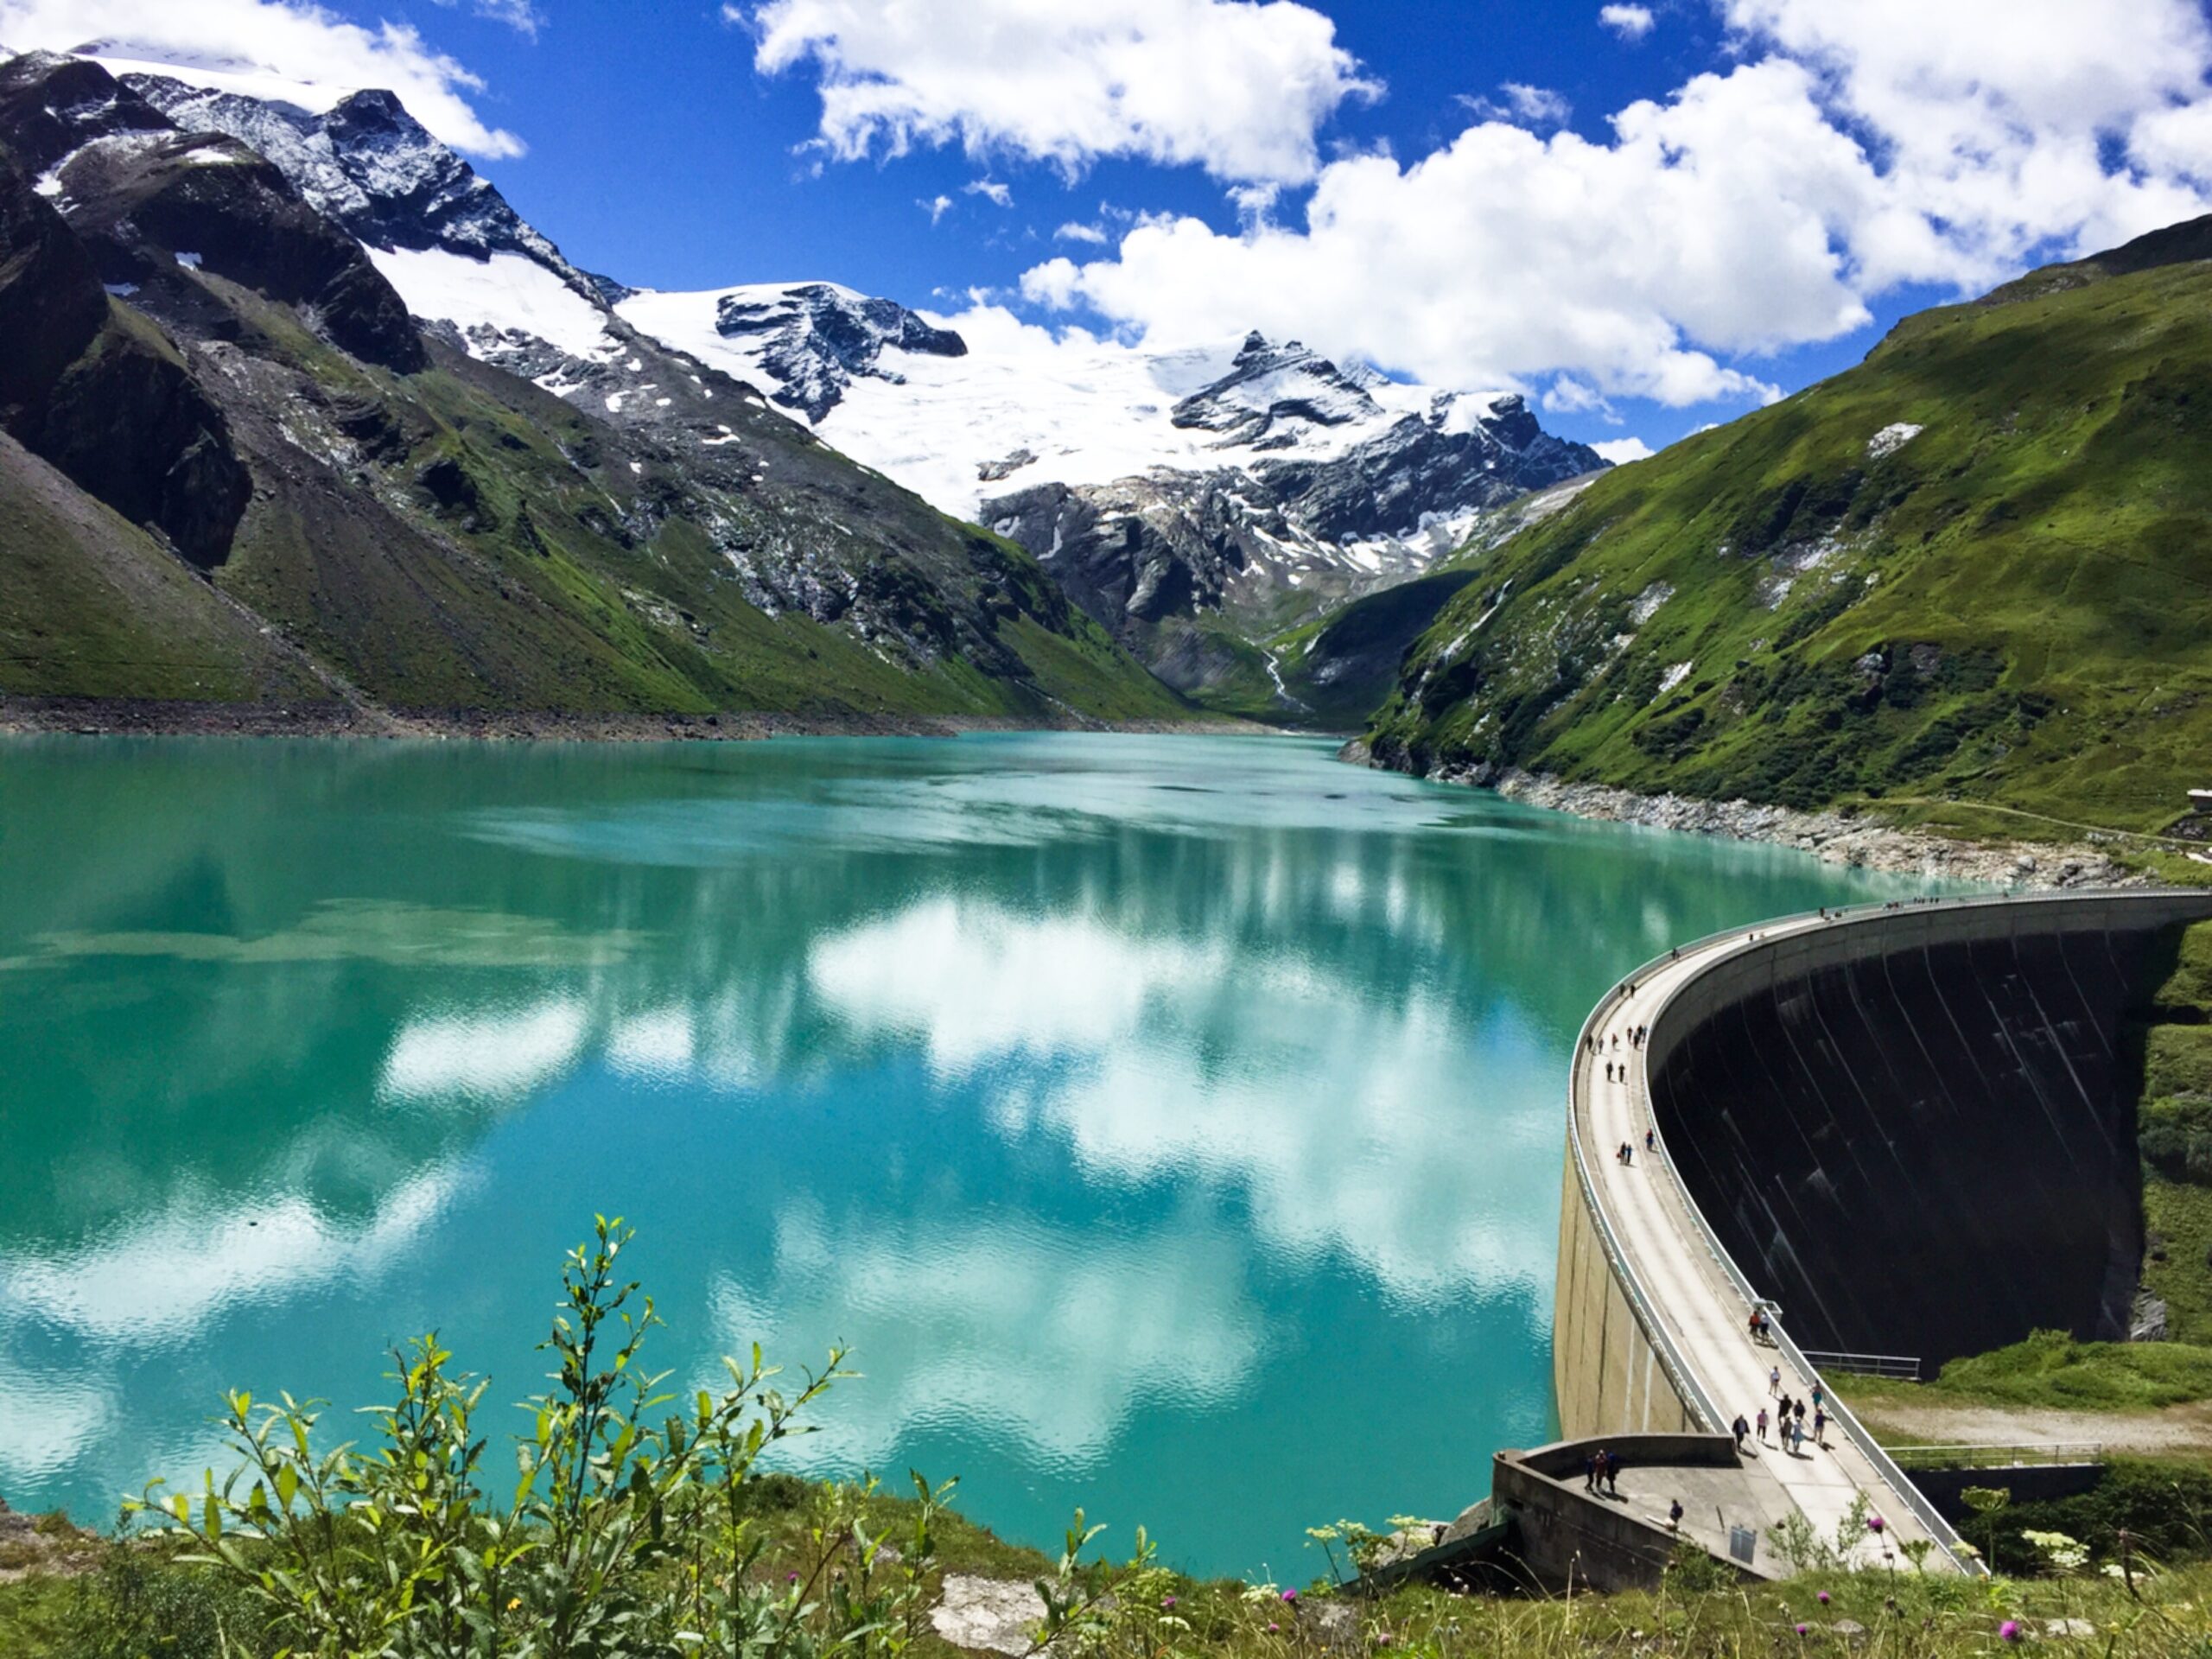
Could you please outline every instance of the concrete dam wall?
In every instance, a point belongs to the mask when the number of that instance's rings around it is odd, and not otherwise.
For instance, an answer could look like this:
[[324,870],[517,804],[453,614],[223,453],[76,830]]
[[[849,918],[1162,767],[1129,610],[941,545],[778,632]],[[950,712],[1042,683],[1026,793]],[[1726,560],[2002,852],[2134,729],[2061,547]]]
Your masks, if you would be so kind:
[[1645,1063],[1652,1116],[1686,1190],[1727,1254],[1759,1294],[1774,1298],[1802,1348],[1917,1356],[1927,1375],[1946,1359],[2020,1340],[2033,1328],[2063,1327],[2084,1338],[2124,1337],[2144,1243],[2133,1107],[2141,1081],[2121,1021],[2177,925],[2212,914],[2212,895],[2144,893],[1909,906],[1786,933],[1727,951],[1673,993],[1653,1019]]

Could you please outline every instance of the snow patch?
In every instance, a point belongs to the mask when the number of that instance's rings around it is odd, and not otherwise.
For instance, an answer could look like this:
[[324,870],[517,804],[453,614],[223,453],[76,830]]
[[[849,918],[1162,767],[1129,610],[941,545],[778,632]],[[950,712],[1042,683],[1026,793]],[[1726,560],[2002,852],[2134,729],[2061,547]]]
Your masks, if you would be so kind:
[[180,251],[174,253],[174,259],[178,266],[193,270],[200,269],[202,262],[201,255],[195,251]]
[[499,251],[482,261],[446,250],[369,249],[370,257],[416,317],[451,321],[465,334],[478,325],[531,334],[570,356],[585,357],[605,349],[607,315],[569,288],[554,271],[520,254]]
[[1663,696],[1674,690],[1688,679],[1695,666],[1692,659],[1668,666],[1662,675],[1656,696]]
[[1879,460],[1896,451],[1924,430],[1923,425],[1897,422],[1883,428],[1867,442],[1866,453],[1869,460]]

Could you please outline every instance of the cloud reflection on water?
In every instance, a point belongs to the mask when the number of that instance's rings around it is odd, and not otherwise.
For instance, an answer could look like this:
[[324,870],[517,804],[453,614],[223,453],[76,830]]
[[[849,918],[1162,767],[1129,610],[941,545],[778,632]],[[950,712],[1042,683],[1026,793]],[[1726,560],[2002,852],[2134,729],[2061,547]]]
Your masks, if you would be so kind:
[[[917,1427],[963,1428],[1024,1450],[1054,1471],[1073,1472],[1104,1457],[1133,1411],[1147,1402],[1193,1410],[1230,1399],[1249,1377],[1262,1349],[1262,1319],[1245,1295],[1245,1255],[1240,1242],[1217,1224],[1185,1219],[1132,1237],[1105,1238],[1021,1217],[981,1213],[941,1217],[840,1217],[834,1225],[815,1206],[791,1204],[779,1216],[772,1274],[757,1285],[718,1274],[709,1296],[716,1349],[741,1354],[755,1340],[785,1355],[827,1330],[854,1349],[861,1370],[896,1386],[856,1386],[840,1392],[824,1432],[795,1441],[785,1462],[810,1470],[881,1468]],[[699,1387],[721,1379],[719,1370],[701,1374]]]
[[1341,1250],[1392,1294],[1421,1301],[1466,1291],[1540,1290],[1549,1277],[1555,1193],[1502,1186],[1500,1157],[1547,1147],[1559,1132],[1545,1092],[1529,1090],[1544,1064],[1534,1034],[1503,1028],[1487,1034],[1482,1072],[1470,1072],[1465,1028],[1428,995],[1416,990],[1395,1005],[1376,1001],[1325,963],[1289,951],[1255,960],[1235,955],[1224,942],[1134,937],[1077,912],[1032,918],[986,901],[938,898],[820,940],[809,955],[815,990],[858,1029],[901,1033],[951,1074],[1017,1057],[1069,1062],[1044,1075],[994,1077],[989,1111],[1009,1137],[1042,1130],[1063,1138],[1094,1179],[1226,1183],[1242,1189],[1266,1246],[1295,1258]]

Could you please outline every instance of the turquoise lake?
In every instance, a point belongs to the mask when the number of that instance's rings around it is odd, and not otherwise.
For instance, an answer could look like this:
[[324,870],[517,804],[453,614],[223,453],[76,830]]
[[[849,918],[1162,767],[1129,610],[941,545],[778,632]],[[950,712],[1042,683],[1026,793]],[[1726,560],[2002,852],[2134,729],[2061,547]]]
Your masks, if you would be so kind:
[[225,1461],[213,1417],[226,1387],[362,1404],[382,1395],[390,1345],[433,1326],[504,1402],[537,1390],[561,1255],[602,1211],[639,1229],[632,1260],[668,1322],[652,1348],[676,1383],[707,1381],[753,1340],[794,1370],[846,1342],[856,1369],[787,1461],[810,1473],[960,1476],[960,1509],[1018,1541],[1054,1544],[1077,1504],[1124,1550],[1141,1522],[1182,1567],[1302,1583],[1323,1567],[1303,1529],[1342,1516],[1449,1516],[1487,1491],[1490,1452],[1550,1435],[1549,1326],[1568,1049],[1587,1007],[1616,976],[1675,941],[1771,914],[1915,890],[1775,849],[1593,824],[1333,762],[1326,742],[1267,738],[1018,735],[673,747],[42,739],[0,743],[0,1495],[105,1523],[124,1491]]

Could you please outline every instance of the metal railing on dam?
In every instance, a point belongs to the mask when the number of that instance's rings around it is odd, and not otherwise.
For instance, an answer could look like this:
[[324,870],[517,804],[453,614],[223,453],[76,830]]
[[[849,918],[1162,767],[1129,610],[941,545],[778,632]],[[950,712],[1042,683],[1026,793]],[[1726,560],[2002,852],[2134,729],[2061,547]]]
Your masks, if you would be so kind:
[[[1821,1376],[1781,1319],[1770,1320],[1772,1347],[1758,1346],[1747,1328],[1748,1312],[1764,1300],[1709,1219],[1662,1135],[1650,1081],[1701,1027],[1755,998],[1796,997],[1816,974],[1850,976],[1844,965],[1967,944],[2034,957],[2050,936],[2148,933],[2170,924],[2212,915],[2212,893],[2145,891],[1918,901],[1787,918],[1699,939],[1646,963],[1612,988],[1584,1023],[1570,1078],[1568,1202],[1563,1207],[1554,1366],[1564,1432],[1572,1434],[1683,1427],[1722,1432],[1765,1399],[1770,1366],[1784,1373],[1778,1392],[1806,1394]],[[1971,1567],[1956,1533],[1846,1406],[1823,1398],[1839,1439],[1825,1458],[1775,1452],[1761,1461],[1808,1517],[1821,1522],[1848,1512],[1852,1498],[1863,1491],[1889,1524],[1883,1541],[1922,1533],[1960,1566]],[[2077,1042],[2083,1016],[2078,1008],[2057,1020]],[[1610,1155],[1603,1163],[1589,1156],[1592,1140],[1604,1141]],[[2004,1016],[1993,1001],[1981,1020],[2001,1028]],[[1669,1103],[1687,1111],[1698,1103],[1694,1093]]]

